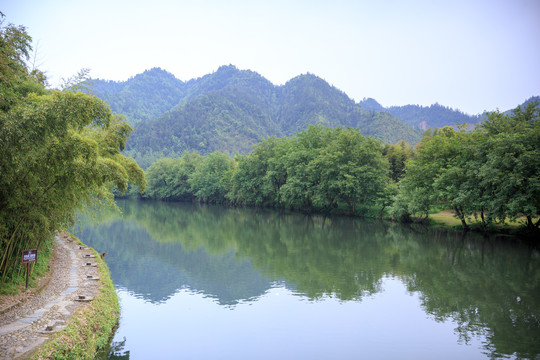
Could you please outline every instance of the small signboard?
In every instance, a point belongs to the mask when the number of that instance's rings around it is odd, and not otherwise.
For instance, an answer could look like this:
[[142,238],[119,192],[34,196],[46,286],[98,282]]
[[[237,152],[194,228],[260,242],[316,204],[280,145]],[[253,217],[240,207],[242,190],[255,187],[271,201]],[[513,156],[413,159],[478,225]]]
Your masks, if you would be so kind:
[[28,250],[22,251],[22,263],[28,263],[37,261],[37,249],[32,249],[34,250]]
[[29,269],[30,262],[34,262],[37,261],[37,249],[34,249],[30,250],[26,250],[22,251],[22,264],[26,263],[27,264],[26,275],[26,289],[28,289],[28,284],[30,268]]

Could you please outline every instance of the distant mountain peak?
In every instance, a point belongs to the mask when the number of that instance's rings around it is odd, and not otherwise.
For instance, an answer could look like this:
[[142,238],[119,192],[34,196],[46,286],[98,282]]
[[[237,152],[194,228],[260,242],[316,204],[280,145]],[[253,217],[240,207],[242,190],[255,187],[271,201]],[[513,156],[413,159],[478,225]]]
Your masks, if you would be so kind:
[[218,68],[216,72],[231,71],[241,71],[234,65],[230,64],[228,65],[222,65]]
[[375,112],[385,111],[385,108],[373,98],[363,98],[363,100],[359,102],[359,105],[365,109],[371,111],[377,111]]

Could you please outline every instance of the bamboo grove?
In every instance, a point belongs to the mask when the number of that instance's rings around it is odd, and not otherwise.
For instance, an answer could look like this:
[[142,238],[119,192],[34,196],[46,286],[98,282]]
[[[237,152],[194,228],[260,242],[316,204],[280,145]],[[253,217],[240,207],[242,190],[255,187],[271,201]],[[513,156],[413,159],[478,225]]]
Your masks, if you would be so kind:
[[140,185],[141,189],[145,187],[144,173],[133,160],[121,154],[127,137],[131,131],[129,125],[111,113],[109,106],[98,98],[71,90],[46,90],[44,74],[27,66],[31,40],[24,27],[4,23],[3,15],[0,14],[0,137],[0,269],[1,284],[22,272],[20,260],[22,250],[37,249],[52,241],[55,231],[70,224],[76,212],[86,205],[113,201],[113,188],[124,191],[130,181]]

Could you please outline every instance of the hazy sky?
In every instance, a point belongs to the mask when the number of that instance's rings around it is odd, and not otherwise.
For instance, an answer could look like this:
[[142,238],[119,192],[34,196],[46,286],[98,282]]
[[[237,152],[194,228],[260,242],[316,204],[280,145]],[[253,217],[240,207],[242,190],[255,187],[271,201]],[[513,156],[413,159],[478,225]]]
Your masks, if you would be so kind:
[[0,9],[6,16],[7,22],[26,26],[34,41],[39,68],[46,71],[52,85],[76,73],[82,68],[91,68],[91,77],[114,80],[124,80],[153,67],[161,67],[184,81],[213,72],[221,65],[234,64],[240,69],[251,69],[279,86],[299,74],[310,72],[324,79],[358,101],[365,97],[374,98],[385,106],[412,104],[429,105],[436,102],[473,114],[488,110],[513,108],[531,96],[540,94],[540,0],[503,0],[395,1],[241,0],[212,1],[168,0],[0,0]]

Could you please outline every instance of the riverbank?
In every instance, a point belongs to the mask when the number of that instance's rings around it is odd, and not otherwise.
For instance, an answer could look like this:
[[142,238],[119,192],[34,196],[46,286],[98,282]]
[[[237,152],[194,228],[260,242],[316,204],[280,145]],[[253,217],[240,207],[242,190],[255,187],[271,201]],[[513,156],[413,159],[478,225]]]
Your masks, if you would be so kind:
[[106,265],[97,252],[84,246],[78,239],[67,234],[56,234],[54,253],[48,282],[40,292],[34,292],[10,305],[4,302],[3,311],[0,315],[0,358],[13,359],[66,359],[93,359],[98,349],[107,346],[119,317],[119,303]]
[[[504,224],[496,223],[491,223],[485,230],[482,226],[481,220],[472,216],[468,216],[466,221],[471,231],[485,232],[493,234],[512,235],[534,240],[536,239],[539,233],[540,229],[533,230],[526,228],[526,217],[519,218],[513,221],[507,220]],[[457,231],[464,231],[460,220],[455,216],[453,211],[449,210],[444,210],[437,213],[429,214],[429,225],[439,227],[456,230]],[[538,217],[533,220],[538,222]]]

